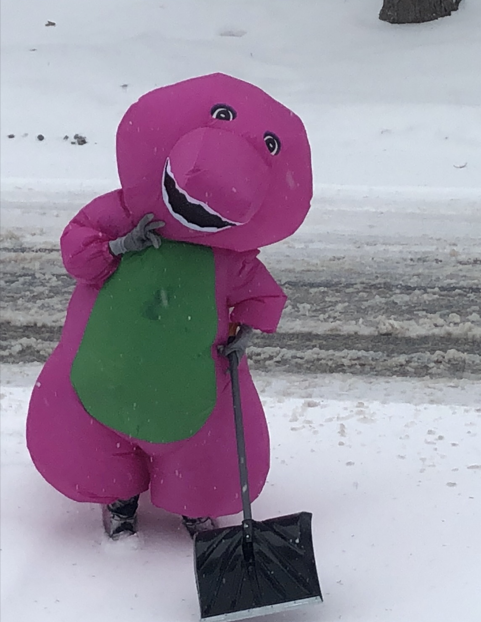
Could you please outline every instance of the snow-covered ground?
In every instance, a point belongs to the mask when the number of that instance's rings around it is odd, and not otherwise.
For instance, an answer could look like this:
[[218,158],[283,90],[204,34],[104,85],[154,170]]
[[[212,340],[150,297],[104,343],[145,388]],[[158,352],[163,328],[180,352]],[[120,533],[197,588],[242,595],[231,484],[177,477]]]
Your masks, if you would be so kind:
[[[113,135],[122,114],[141,94],[155,87],[199,74],[221,71],[252,81],[296,110],[304,118],[313,146],[317,198],[337,202],[344,197],[386,205],[386,197],[397,203],[422,196],[443,206],[479,201],[481,158],[481,83],[479,76],[481,5],[473,0],[465,0],[453,17],[420,26],[394,27],[376,19],[382,0],[279,0],[227,2],[223,0],[90,0],[68,3],[58,0],[4,0],[2,7],[2,172],[5,197],[14,200],[58,195],[90,195],[117,186]],[[84,136],[88,142],[80,146],[74,135]]]
[[[342,620],[348,622],[478,622],[481,616],[481,542],[479,538],[481,457],[479,431],[481,420],[481,385],[464,381],[360,380],[345,376],[316,377],[294,376],[272,378],[263,374],[255,376],[268,416],[272,441],[272,468],[266,488],[254,507],[254,516],[259,519],[305,510],[313,512],[313,531],[317,562],[325,603],[270,617],[271,622],[313,622]],[[175,517],[153,508],[145,495],[140,508],[141,537],[113,544],[102,533],[98,506],[71,502],[52,490],[34,470],[25,447],[24,429],[27,400],[39,366],[4,368],[2,394],[2,622],[53,622],[134,619],[138,622],[193,622],[198,618],[192,544]],[[235,523],[240,517],[228,517],[223,524]]]
[[[221,70],[260,85],[303,117],[312,143],[315,186],[314,204],[305,224],[294,237],[262,252],[265,261],[281,279],[310,283],[332,283],[330,311],[298,295],[284,316],[282,330],[367,337],[399,332],[401,337],[461,335],[477,345],[481,329],[479,291],[481,279],[481,1],[464,0],[452,17],[422,25],[396,27],[377,20],[381,0],[85,0],[2,0],[1,63],[2,243],[8,250],[8,285],[15,294],[2,319],[14,327],[34,320],[58,326],[63,318],[62,272],[55,252],[59,234],[72,215],[91,198],[118,185],[114,153],[116,126],[128,106],[147,90],[195,75]],[[268,484],[253,508],[258,519],[303,510],[312,510],[316,553],[325,604],[272,617],[272,622],[479,622],[481,615],[481,547],[478,533],[481,515],[480,383],[467,380],[360,379],[345,375],[281,376],[274,371],[255,374],[271,428],[273,459]],[[191,545],[175,518],[154,509],[142,498],[140,538],[113,545],[102,537],[98,508],[69,502],[49,487],[34,470],[25,448],[24,430],[27,402],[39,365],[6,366],[2,369],[1,410],[2,622],[53,622],[121,620],[172,622],[198,619]],[[350,316],[366,280],[369,297],[380,281],[392,284],[394,293],[361,299],[362,325]],[[34,279],[53,282],[55,297],[30,303]],[[388,303],[417,313],[407,318],[388,309]],[[456,296],[469,303],[458,314]],[[21,276],[9,269],[17,263]]]
[[[290,239],[261,251],[264,259],[280,276],[308,274],[311,281],[373,273],[415,288],[425,276],[436,275],[433,284],[471,285],[481,281],[481,82],[478,71],[481,54],[481,2],[464,0],[452,17],[427,24],[396,27],[377,20],[382,0],[199,0],[88,0],[66,4],[60,0],[4,0],[2,4],[2,239],[6,247],[56,247],[60,233],[72,215],[91,198],[118,185],[114,150],[116,126],[128,106],[147,90],[197,74],[222,71],[256,83],[297,111],[305,122],[312,143],[315,189],[313,206],[304,226]],[[467,319],[479,312],[469,308],[457,325],[443,324],[437,317],[401,318],[376,309],[361,326],[342,317],[300,314],[304,331],[326,332],[326,323],[336,332],[381,334],[385,326],[407,337],[456,331],[461,335],[479,336],[481,321]],[[282,330],[299,330],[298,312],[283,317]]]

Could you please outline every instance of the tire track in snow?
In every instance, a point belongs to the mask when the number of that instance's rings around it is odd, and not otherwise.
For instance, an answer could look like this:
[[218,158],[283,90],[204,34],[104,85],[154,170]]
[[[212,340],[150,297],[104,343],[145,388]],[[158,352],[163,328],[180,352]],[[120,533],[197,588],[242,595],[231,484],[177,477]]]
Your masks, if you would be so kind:
[[[290,298],[276,335],[256,335],[249,353],[252,367],[261,370],[281,369],[292,372],[347,372],[356,374],[446,377],[481,377],[481,258],[452,256],[440,259],[437,255],[418,252],[392,262],[383,257],[351,258],[331,256],[319,259],[316,269],[299,270],[266,263]],[[75,282],[64,272],[57,248],[19,247],[3,248],[1,342],[0,360],[7,363],[44,362],[58,341],[67,305]]]

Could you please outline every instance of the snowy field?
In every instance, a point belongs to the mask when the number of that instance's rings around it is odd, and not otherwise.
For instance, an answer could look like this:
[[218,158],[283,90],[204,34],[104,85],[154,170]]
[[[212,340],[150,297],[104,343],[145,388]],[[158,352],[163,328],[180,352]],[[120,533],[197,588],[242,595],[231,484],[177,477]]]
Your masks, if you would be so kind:
[[[256,380],[263,397],[272,437],[272,468],[266,488],[254,507],[254,516],[259,519],[305,510],[313,512],[314,545],[325,603],[266,618],[274,622],[322,622],[342,620],[349,622],[479,622],[481,611],[481,542],[479,538],[481,457],[479,434],[481,419],[481,387],[479,383],[399,380],[363,380],[342,376],[318,377],[257,375]],[[180,527],[178,518],[153,508],[145,494],[140,505],[140,537],[112,544],[102,533],[98,506],[72,503],[50,488],[34,470],[25,447],[24,424],[28,396],[39,366],[4,369],[2,395],[2,622],[55,622],[133,619],[137,622],[194,622],[198,617],[191,541]],[[237,522],[241,517],[228,517],[222,524]]]
[[[396,27],[376,19],[383,0],[34,0],[2,0],[1,41],[2,87],[2,162],[1,235],[10,266],[25,268],[25,282],[12,272],[12,284],[29,284],[2,313],[13,328],[47,317],[54,328],[61,324],[65,300],[57,252],[59,234],[73,214],[95,195],[118,186],[114,153],[116,126],[128,106],[149,89],[199,74],[221,71],[255,83],[294,109],[304,119],[313,148],[315,192],[311,214],[296,236],[261,253],[278,278],[322,281],[330,278],[341,286],[329,313],[299,296],[283,317],[282,331],[337,332],[346,338],[389,330],[406,337],[466,338],[479,368],[481,255],[481,1],[464,0],[454,16],[428,24]],[[255,378],[267,412],[272,438],[272,467],[267,486],[253,509],[258,519],[305,510],[312,511],[316,555],[325,604],[268,618],[273,622],[478,622],[481,618],[481,507],[480,382],[473,379],[431,379],[357,378],[347,375],[281,375],[273,364],[270,374],[257,372]],[[25,448],[24,429],[28,397],[40,367],[36,364],[3,366],[1,396],[1,590],[1,622],[101,622],[118,619],[139,622],[193,622],[198,619],[191,544],[175,517],[153,509],[145,495],[141,502],[140,537],[113,544],[102,536],[98,507],[73,503],[52,490],[35,471]],[[341,297],[342,283],[379,279],[414,290],[396,292],[396,305],[417,315],[387,315],[388,298],[366,298],[359,310],[365,324],[348,316],[357,300]],[[47,286],[33,308],[28,297],[35,279],[55,282],[55,297]],[[452,296],[469,302],[460,313]],[[416,299],[411,308],[402,296]]]
[[[324,346],[327,351],[380,352],[367,338],[351,349],[348,337],[393,335],[404,339],[452,339],[450,345],[433,347],[426,364],[437,367],[436,351],[455,351],[468,371],[481,369],[481,359],[475,349],[457,342],[481,340],[481,311],[477,288],[481,279],[481,83],[479,77],[481,1],[464,0],[452,17],[423,25],[393,26],[377,20],[381,0],[115,0],[68,2],[58,0],[2,0],[2,242],[14,271],[26,269],[28,292],[34,292],[29,279],[43,278],[38,299],[22,305],[21,292],[1,310],[9,324],[62,324],[65,301],[53,284],[62,268],[49,250],[58,248],[58,237],[70,218],[91,198],[118,185],[114,152],[116,126],[128,106],[149,89],[198,74],[223,71],[258,84],[302,115],[312,144],[315,188],[313,206],[305,224],[292,238],[262,250],[262,258],[280,281],[339,284],[330,301],[309,300],[308,285],[293,293],[282,320],[280,331],[340,336],[334,345]],[[49,350],[52,338],[35,346],[38,334],[26,329],[22,334],[37,352]],[[412,353],[424,360],[423,350],[409,343],[402,352],[416,368]],[[17,347],[15,332],[6,346],[9,352]],[[379,282],[389,282],[389,291],[377,292]],[[399,369],[399,363],[389,360],[385,368]],[[18,285],[24,274],[11,277]],[[318,367],[326,367],[323,353]],[[18,253],[33,248],[37,254]]]
[[331,205],[370,205],[378,209],[415,202],[416,209],[452,211],[453,207],[469,213],[479,200],[481,156],[481,84],[479,78],[481,3],[465,0],[453,17],[424,25],[394,27],[376,19],[382,0],[242,0],[238,1],[212,0],[88,0],[66,3],[59,0],[3,0],[2,5],[2,169],[4,201],[84,199],[117,186],[113,136],[120,117],[131,103],[149,89],[199,74],[222,71],[258,84],[302,116],[312,141],[317,199]]

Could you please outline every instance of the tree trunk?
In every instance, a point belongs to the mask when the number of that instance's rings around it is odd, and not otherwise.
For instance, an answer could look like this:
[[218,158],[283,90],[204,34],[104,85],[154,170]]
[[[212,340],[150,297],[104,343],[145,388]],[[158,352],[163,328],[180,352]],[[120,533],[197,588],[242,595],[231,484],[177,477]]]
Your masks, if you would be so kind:
[[382,8],[379,15],[379,19],[395,24],[416,23],[420,23],[430,21],[450,15],[452,11],[457,10],[461,0],[384,0]]

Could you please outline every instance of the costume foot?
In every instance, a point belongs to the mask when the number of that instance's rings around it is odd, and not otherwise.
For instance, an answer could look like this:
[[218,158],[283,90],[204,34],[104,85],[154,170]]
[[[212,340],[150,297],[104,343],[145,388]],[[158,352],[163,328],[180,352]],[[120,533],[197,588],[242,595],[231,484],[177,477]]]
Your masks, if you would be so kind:
[[209,531],[218,527],[217,521],[209,517],[190,518],[186,516],[182,516],[182,523],[192,538],[198,533],[202,532]]
[[104,528],[107,534],[111,539],[116,540],[124,536],[134,535],[137,531],[137,519],[136,512],[138,507],[139,495],[126,500],[118,500],[108,505],[102,506],[102,516]]

